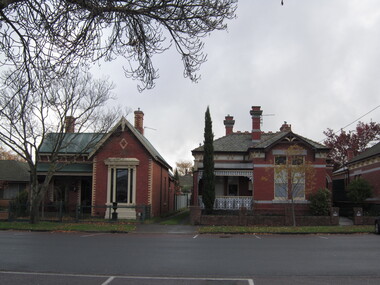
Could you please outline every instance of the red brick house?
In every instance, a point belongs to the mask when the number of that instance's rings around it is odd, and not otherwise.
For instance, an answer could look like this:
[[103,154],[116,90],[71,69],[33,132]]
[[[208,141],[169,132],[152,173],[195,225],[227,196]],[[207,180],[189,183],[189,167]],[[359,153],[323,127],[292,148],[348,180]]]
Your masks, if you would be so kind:
[[[308,164],[313,170],[313,181],[304,181],[299,187],[299,191],[295,198],[298,209],[303,210],[307,209],[309,195],[321,188],[331,187],[331,168],[327,161],[327,156],[329,149],[325,146],[294,133],[289,124],[283,124],[279,132],[273,132],[265,133],[261,131],[262,110],[260,106],[253,106],[250,112],[252,119],[252,132],[233,132],[234,121],[231,115],[226,116],[224,122],[226,132],[225,136],[214,140],[215,190],[216,197],[214,209],[238,209],[243,206],[257,211],[274,213],[278,211],[283,211],[284,207],[289,201],[288,180],[282,183],[275,174],[275,168],[288,159],[287,154],[288,147],[296,145],[299,149],[297,154],[298,162]],[[194,157],[194,196],[193,203],[201,205],[203,164],[203,145],[191,151]],[[279,186],[284,186],[286,193],[280,193]]]
[[380,143],[376,144],[367,150],[356,156],[350,158],[346,166],[334,172],[333,176],[334,186],[333,190],[334,196],[334,202],[343,202],[348,200],[346,196],[346,188],[349,183],[353,180],[359,177],[364,179],[368,181],[373,188],[373,197],[367,200],[368,202],[380,204]]
[[[174,211],[174,187],[173,178],[170,173],[171,167],[145,137],[144,132],[143,119],[144,113],[138,109],[135,113],[135,123],[134,127],[123,116],[110,132],[104,134],[94,133],[74,133],[75,120],[67,123],[65,139],[68,143],[60,149],[61,161],[80,153],[80,156],[76,158],[74,163],[59,165],[52,182],[46,200],[51,201],[63,201],[69,205],[83,205],[92,206],[91,211],[92,215],[110,217],[111,206],[116,202],[119,208],[117,210],[119,218],[135,218],[139,211],[133,207],[143,205],[150,208],[151,216],[158,216]],[[38,172],[41,177],[47,172],[49,165],[49,155],[52,147],[47,137],[40,150]],[[49,134],[54,137],[60,134]],[[129,207],[123,208],[119,206]]]

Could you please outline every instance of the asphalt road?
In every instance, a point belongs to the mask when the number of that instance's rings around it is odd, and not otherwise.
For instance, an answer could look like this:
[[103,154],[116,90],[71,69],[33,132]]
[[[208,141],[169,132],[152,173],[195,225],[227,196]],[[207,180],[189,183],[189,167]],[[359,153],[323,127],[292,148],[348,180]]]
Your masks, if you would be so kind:
[[3,231],[0,235],[0,284],[24,284],[25,280],[29,280],[28,284],[51,284],[51,279],[56,284],[204,284],[268,284],[380,284],[380,237],[372,234],[362,235],[206,235],[171,234],[95,234],[73,233],[46,233]]

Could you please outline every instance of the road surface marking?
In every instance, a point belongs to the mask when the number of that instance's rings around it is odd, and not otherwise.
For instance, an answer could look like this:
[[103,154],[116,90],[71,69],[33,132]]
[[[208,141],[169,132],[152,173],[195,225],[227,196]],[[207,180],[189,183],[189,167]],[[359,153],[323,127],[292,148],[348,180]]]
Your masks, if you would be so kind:
[[116,278],[117,279],[129,279],[134,280],[132,279],[141,280],[191,280],[198,281],[196,280],[203,281],[244,281],[248,282],[248,285],[254,285],[253,279],[239,278],[210,278],[204,277],[206,278],[198,277],[200,278],[192,277],[164,277],[142,276],[127,276],[119,275],[111,276],[103,275],[77,274],[54,273],[32,272],[27,272],[5,271],[0,270],[0,274],[30,275],[47,276],[51,276],[74,277],[79,277],[102,278],[109,278],[101,285],[107,285]]
[[319,236],[319,238],[324,239],[329,239],[327,237]]
[[101,284],[103,285],[107,285],[114,280],[115,277],[112,276],[110,277],[103,283]]
[[192,238],[194,239],[198,237],[198,235],[196,235]]
[[262,238],[256,235],[254,235],[257,239],[261,239]]
[[79,236],[82,238],[91,237],[96,236],[103,235],[106,233],[93,233],[95,234],[91,234]]

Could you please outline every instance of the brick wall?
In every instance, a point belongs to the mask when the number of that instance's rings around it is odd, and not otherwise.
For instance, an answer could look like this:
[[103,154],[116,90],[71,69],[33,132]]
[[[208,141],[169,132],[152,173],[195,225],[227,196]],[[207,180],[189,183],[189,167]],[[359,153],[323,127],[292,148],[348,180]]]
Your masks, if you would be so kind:
[[[192,224],[206,225],[211,226],[292,226],[292,221],[289,210],[287,215],[277,216],[255,215],[247,215],[244,210],[240,211],[238,215],[203,215],[199,207],[190,207],[190,219]],[[296,224],[299,226],[314,226],[339,225],[339,217],[329,216],[296,216]]]

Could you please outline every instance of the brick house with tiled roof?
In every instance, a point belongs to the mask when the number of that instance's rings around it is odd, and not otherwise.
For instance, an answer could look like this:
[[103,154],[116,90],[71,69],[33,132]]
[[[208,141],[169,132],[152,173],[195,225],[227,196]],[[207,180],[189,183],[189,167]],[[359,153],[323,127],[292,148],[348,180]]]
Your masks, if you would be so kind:
[[[90,206],[92,214],[97,216],[110,217],[111,205],[118,203],[118,218],[135,218],[139,211],[132,207],[145,205],[151,209],[151,216],[158,216],[174,211],[174,187],[173,178],[170,173],[171,167],[147,139],[144,135],[143,119],[144,113],[138,109],[135,113],[135,126],[123,117],[119,121],[108,133],[75,133],[74,128],[68,128],[59,152],[62,163],[59,163],[46,198],[49,201],[63,201],[67,204],[73,206],[77,205]],[[45,176],[50,166],[49,155],[54,147],[55,137],[63,134],[49,134],[45,139],[40,149],[39,154],[38,172],[39,176]],[[76,155],[75,163],[66,163],[66,159]],[[75,126],[75,121],[71,125]]]
[[[274,212],[278,210],[282,211],[289,199],[284,198],[284,194],[280,195],[274,173],[276,162],[282,158],[286,159],[287,148],[296,145],[301,148],[299,155],[303,162],[307,162],[314,168],[313,183],[305,180],[303,194],[298,195],[296,203],[301,206],[300,208],[307,209],[309,195],[316,192],[320,188],[331,187],[331,168],[327,161],[328,147],[292,132],[290,124],[283,124],[279,132],[271,133],[265,133],[261,131],[261,121],[262,111],[260,106],[253,106],[250,112],[252,119],[252,132],[233,132],[234,119],[229,115],[225,117],[224,123],[226,130],[226,135],[214,141],[215,192],[216,196],[214,208],[219,209],[237,209],[243,206],[250,209]],[[202,193],[203,157],[204,147],[201,146],[192,150],[194,161],[193,203],[202,205],[201,198]]]
[[373,192],[372,198],[367,199],[367,202],[371,203],[380,204],[380,142],[370,148],[354,157],[349,157],[349,160],[344,167],[334,172],[333,176],[334,186],[333,190],[334,196],[334,202],[338,203],[341,202],[348,201],[346,194],[346,189],[348,184],[353,180],[359,177],[365,179],[371,184]]

